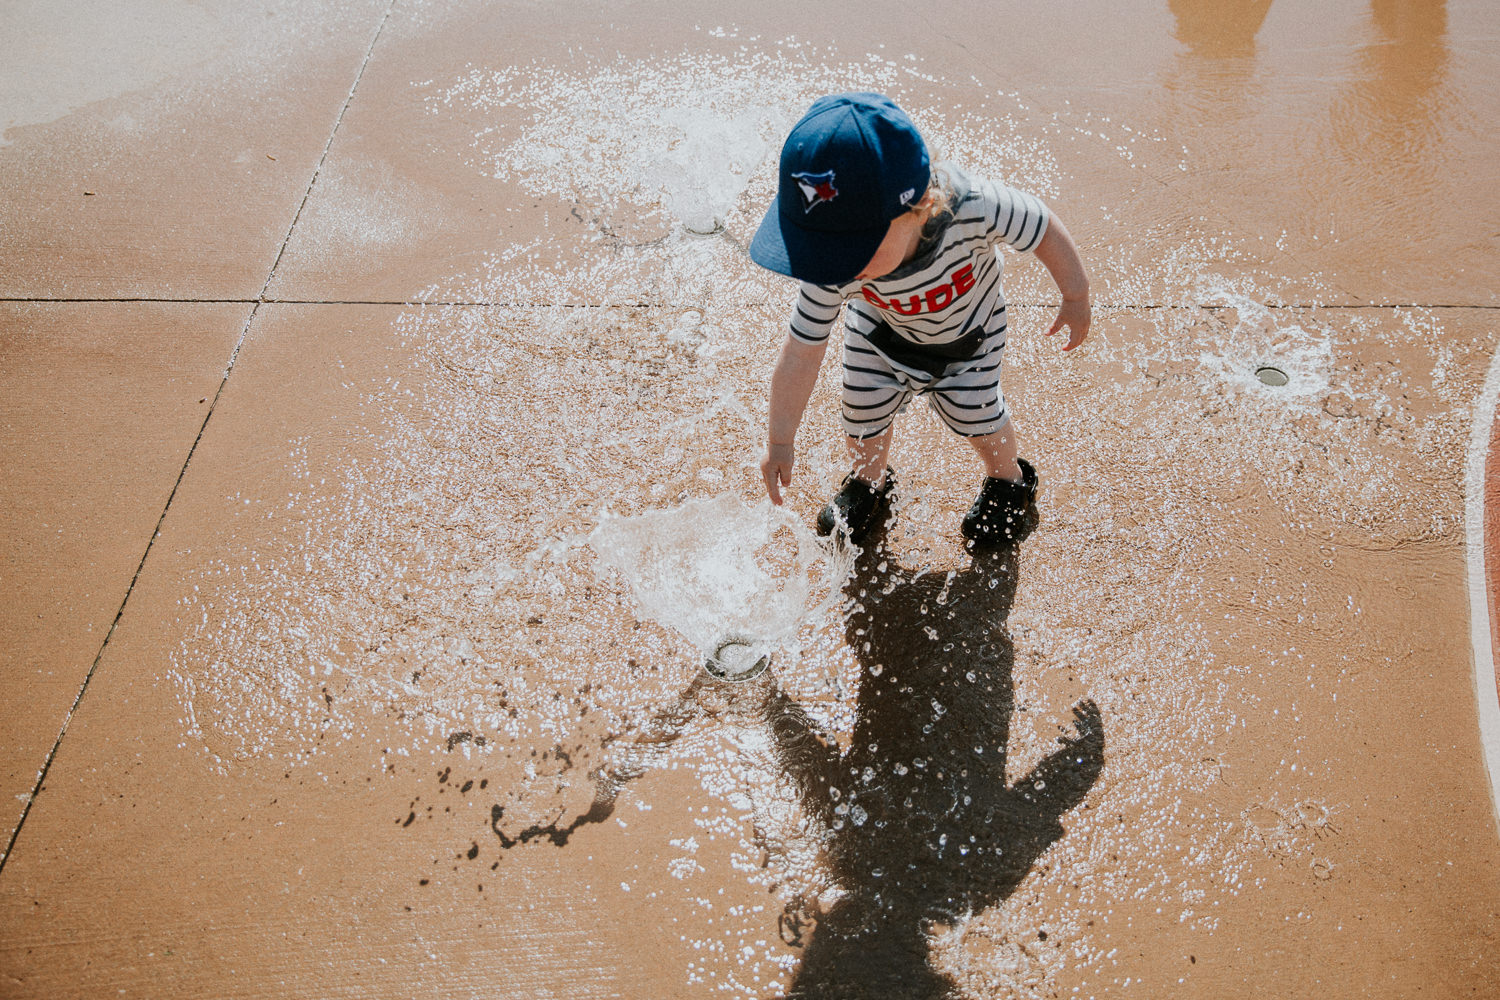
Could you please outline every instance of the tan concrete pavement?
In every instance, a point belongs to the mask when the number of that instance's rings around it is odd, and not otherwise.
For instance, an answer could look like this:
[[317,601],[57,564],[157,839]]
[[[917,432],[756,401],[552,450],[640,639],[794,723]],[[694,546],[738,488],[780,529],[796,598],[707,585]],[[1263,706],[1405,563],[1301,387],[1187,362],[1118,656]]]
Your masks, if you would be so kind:
[[[212,674],[259,668],[268,719],[292,704],[277,662],[185,664],[180,643],[193,628],[182,595],[225,574],[248,572],[301,537],[310,503],[288,511],[287,496],[315,497],[350,452],[369,454],[367,387],[387,385],[405,361],[391,309],[271,306],[261,316],[131,603],[5,873],[6,979],[10,995],[59,996],[102,990],[157,996],[394,995],[409,991],[498,996],[652,994],[663,966],[680,969],[692,958],[690,944],[664,942],[607,916],[621,881],[671,848],[615,825],[587,832],[567,855],[535,850],[523,866],[506,860],[490,830],[489,807],[502,774],[440,738],[412,753],[406,728],[368,715],[357,694],[325,682],[313,697],[321,716],[250,747],[236,725],[234,692],[211,692]],[[276,644],[268,614],[279,600],[275,584],[245,604],[222,588],[203,608],[216,618],[236,603],[269,631],[250,640]],[[658,775],[652,799],[690,826],[693,782]],[[197,677],[201,693],[188,720],[175,667]],[[763,906],[765,891],[731,886],[718,899]],[[655,928],[672,919],[660,900],[645,905]],[[229,552],[248,553],[245,564],[222,559]]]
[[[941,864],[926,873],[950,912],[923,918],[932,963],[967,996],[1479,996],[1496,982],[1500,853],[1477,742],[1462,603],[1462,439],[1495,339],[1497,201],[1489,191],[1497,52],[1484,4],[1248,4],[1227,22],[1184,0],[1127,15],[1101,5],[837,9],[397,3],[209,7],[144,4],[147,15],[180,17],[153,77],[120,71],[74,110],[6,132],[0,273],[5,489],[5,682],[22,703],[0,742],[18,835],[0,870],[0,982],[20,996],[772,996],[815,975],[799,965],[838,895],[835,834],[801,822],[769,740],[790,698],[848,748],[873,674],[836,613],[808,622],[802,652],[742,699],[699,690],[673,715],[697,655],[596,567],[582,538],[610,508],[629,517],[727,493],[752,497],[763,391],[790,288],[752,269],[740,251],[770,189],[754,158],[819,90],[877,86],[898,94],[951,153],[1045,192],[1089,250],[1101,313],[1089,355],[1064,360],[1039,335],[1046,309],[1018,307],[1007,393],[1046,470],[1048,514],[1003,602],[943,624],[918,564],[971,579],[950,532],[973,487],[968,459],[923,416],[908,417],[895,458],[913,492],[880,571],[899,643],[934,641],[933,659],[873,665],[947,700],[936,664],[1008,617],[1004,639],[970,666],[994,670],[1006,781],[1018,782],[1089,697],[1104,710],[1104,771],[998,899]],[[806,515],[840,474],[830,375],[810,410],[793,507]],[[685,237],[679,199],[725,181],[721,236]],[[1025,837],[954,801],[955,828],[1025,855]],[[1260,397],[1248,369],[1270,360],[1293,374],[1292,395]],[[1047,301],[1041,268],[1013,261],[1012,300]],[[631,778],[597,816],[590,769]],[[682,738],[646,754],[616,739],[655,726]],[[57,37],[82,45],[98,22],[57,20]]]
[[[98,77],[97,98],[53,121],[42,116],[69,112],[65,98],[40,104],[29,121],[6,131],[6,197],[0,206],[0,296],[27,298],[255,298],[267,280],[387,6],[378,0],[316,4],[140,3],[116,9],[112,18],[90,4],[42,15],[25,27],[45,37],[11,35],[9,46],[42,50],[66,77]],[[27,94],[33,81],[7,76],[7,93]],[[142,79],[130,66],[152,67],[155,86],[135,89]],[[20,3],[7,16],[18,17],[37,4]],[[12,59],[9,74],[28,64]]]
[[6,473],[2,494],[6,520],[3,574],[10,597],[2,611],[5,640],[4,683],[8,691],[25,693],[25,710],[5,714],[3,767],[4,837],[8,843],[110,629],[223,377],[224,370],[248,319],[249,306],[239,305],[10,303],[0,306],[0,373]]

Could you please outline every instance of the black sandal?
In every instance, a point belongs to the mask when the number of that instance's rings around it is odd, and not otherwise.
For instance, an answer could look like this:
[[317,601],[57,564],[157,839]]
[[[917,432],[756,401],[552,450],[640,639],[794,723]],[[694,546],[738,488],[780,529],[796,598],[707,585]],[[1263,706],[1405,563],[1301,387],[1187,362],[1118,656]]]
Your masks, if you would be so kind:
[[861,542],[877,524],[888,507],[890,496],[895,486],[893,470],[887,468],[881,485],[876,487],[852,474],[847,475],[840,489],[819,514],[816,525],[817,534],[828,535],[837,530],[851,541],[857,543]]
[[1023,541],[1034,529],[1039,518],[1036,503],[1038,476],[1033,466],[1023,458],[1018,460],[1024,479],[1019,483],[1000,478],[986,477],[976,499],[962,522],[962,534],[976,544],[994,544]]

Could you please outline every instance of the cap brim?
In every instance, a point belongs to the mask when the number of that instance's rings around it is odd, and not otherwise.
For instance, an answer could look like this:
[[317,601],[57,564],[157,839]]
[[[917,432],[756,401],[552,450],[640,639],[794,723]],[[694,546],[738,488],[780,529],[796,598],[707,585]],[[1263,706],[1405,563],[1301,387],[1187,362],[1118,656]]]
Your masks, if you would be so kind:
[[750,244],[750,256],[759,265],[775,272],[809,283],[823,285],[841,285],[852,281],[871,260],[885,237],[888,227],[844,233],[833,233],[804,229],[782,216],[779,194],[772,202]]

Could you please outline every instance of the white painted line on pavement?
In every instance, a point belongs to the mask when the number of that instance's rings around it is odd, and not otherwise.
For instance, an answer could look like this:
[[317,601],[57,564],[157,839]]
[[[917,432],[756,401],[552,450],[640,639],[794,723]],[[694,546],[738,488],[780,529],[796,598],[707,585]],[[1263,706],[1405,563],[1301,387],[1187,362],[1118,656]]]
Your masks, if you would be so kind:
[[1466,484],[1466,522],[1471,631],[1475,691],[1481,742],[1490,781],[1491,800],[1500,833],[1500,693],[1497,689],[1485,560],[1485,473],[1496,408],[1500,401],[1500,350],[1496,350],[1482,391],[1476,403],[1468,453]]

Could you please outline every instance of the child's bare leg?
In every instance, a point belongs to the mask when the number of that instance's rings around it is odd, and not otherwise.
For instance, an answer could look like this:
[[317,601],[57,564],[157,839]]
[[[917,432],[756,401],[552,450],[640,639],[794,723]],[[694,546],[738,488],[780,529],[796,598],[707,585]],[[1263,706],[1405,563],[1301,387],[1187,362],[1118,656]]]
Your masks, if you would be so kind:
[[983,461],[988,476],[1018,483],[1023,481],[1023,473],[1017,461],[1018,447],[1012,425],[1008,420],[1000,429],[990,434],[967,439]]
[[846,439],[847,447],[851,460],[853,475],[868,483],[877,486],[882,483],[887,464],[893,429],[889,427],[879,435],[861,439],[850,436]]

